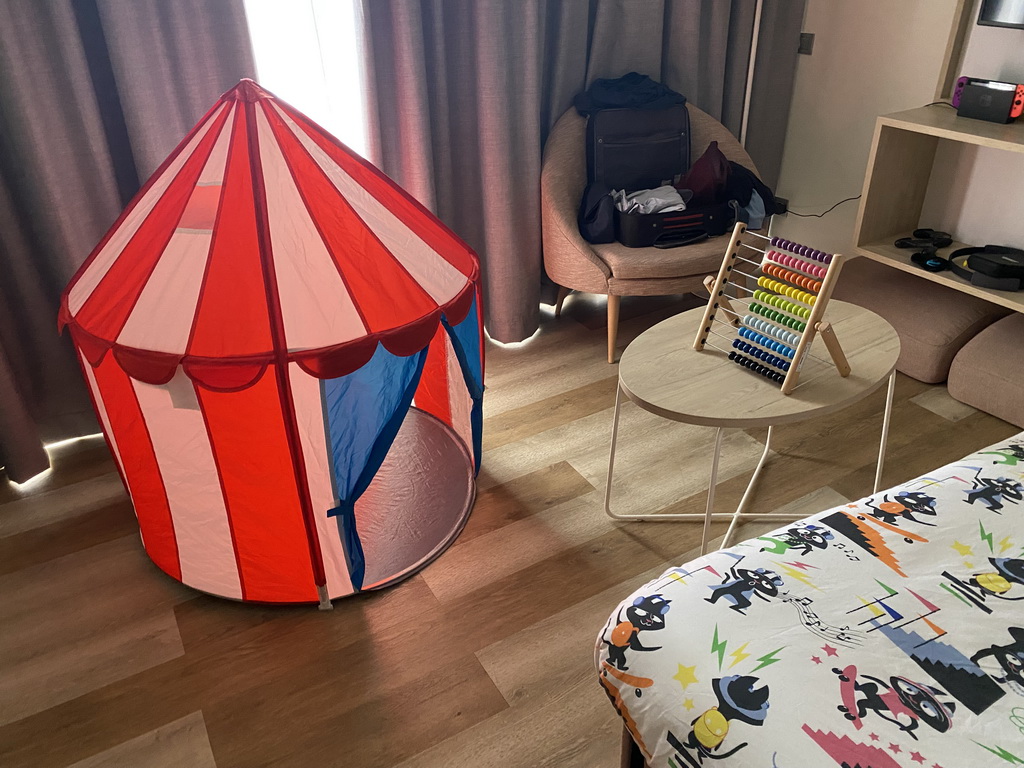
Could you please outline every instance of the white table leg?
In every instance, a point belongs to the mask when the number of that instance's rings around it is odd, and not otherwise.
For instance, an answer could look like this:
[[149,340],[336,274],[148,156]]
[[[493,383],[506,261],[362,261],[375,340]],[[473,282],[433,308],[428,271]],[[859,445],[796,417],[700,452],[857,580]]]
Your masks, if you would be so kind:
[[611,511],[610,505],[616,447],[621,406],[622,391],[621,387],[617,385],[610,445],[608,467],[604,504],[606,514],[615,519],[623,519],[623,517]]
[[[710,513],[711,504],[708,505],[708,510],[703,513],[643,514],[620,514],[613,511],[611,507],[611,498],[616,450],[617,445],[619,421],[623,396],[621,386],[617,390],[613,418],[611,440],[609,454],[608,473],[606,481],[604,508],[607,515],[615,520],[634,521],[706,521],[709,515],[713,518],[730,518],[732,513]],[[719,430],[719,436],[715,446],[720,444],[722,430]],[[716,467],[713,473],[717,474],[717,448],[716,451]]]
[[887,444],[896,377],[896,371],[894,370],[889,378],[885,408],[883,417],[883,421],[879,452],[876,467],[876,471],[874,483],[873,493],[877,493],[880,487],[884,465],[884,461]]
[[[721,548],[727,547],[730,539],[743,514],[743,511],[752,495],[754,487],[766,462],[770,450],[773,431],[773,427],[769,426],[764,449],[738,505],[732,516],[732,520],[722,541]],[[772,516],[765,514],[754,514],[746,517],[772,521]],[[787,516],[779,516],[784,518]]]
[[701,550],[702,555],[706,553],[709,540],[710,528],[712,519],[714,512],[714,500],[717,483],[718,468],[722,441],[724,430],[721,426],[716,429],[715,444],[709,486],[707,494],[706,508],[702,535]]
[[[734,512],[713,512],[713,505],[721,443],[724,432],[720,427],[716,437],[709,497],[705,512],[698,513],[646,514],[620,514],[611,509],[611,499],[620,414],[623,396],[622,389],[618,387],[614,410],[604,502],[604,510],[610,518],[622,521],[653,521],[660,522],[683,521],[703,521],[705,525],[703,545],[706,545],[710,520],[733,520],[740,515],[755,482],[765,462],[770,446],[766,443],[765,449],[738,509]],[[760,520],[792,522],[794,516],[774,513],[759,513],[745,516]],[[771,435],[769,431],[769,444]]]

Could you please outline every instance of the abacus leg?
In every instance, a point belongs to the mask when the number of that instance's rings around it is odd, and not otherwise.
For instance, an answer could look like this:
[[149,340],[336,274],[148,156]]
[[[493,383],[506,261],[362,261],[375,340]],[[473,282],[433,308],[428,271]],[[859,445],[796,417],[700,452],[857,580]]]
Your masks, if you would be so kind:
[[881,485],[882,476],[884,465],[884,461],[890,424],[891,411],[892,407],[896,377],[896,371],[894,370],[889,378],[885,408],[883,416],[883,421],[879,452],[876,467],[876,471],[874,483],[873,493],[877,493]]

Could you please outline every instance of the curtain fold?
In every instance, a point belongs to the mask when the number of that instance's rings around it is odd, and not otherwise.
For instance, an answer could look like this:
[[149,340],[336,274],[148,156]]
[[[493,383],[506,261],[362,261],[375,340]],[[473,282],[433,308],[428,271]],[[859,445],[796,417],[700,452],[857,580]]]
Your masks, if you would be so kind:
[[253,76],[254,70],[241,0],[160,2],[156,0],[8,0],[0,5],[0,356],[0,460],[12,480],[21,481],[46,468],[48,461],[40,443],[98,430],[69,340],[56,335],[56,316],[61,289],[145,178],[203,113],[206,105],[240,78]]
[[[543,144],[552,125],[570,105],[572,97],[595,79],[638,71],[665,82],[738,133],[741,124],[756,0],[520,0],[361,0],[360,9],[371,160],[430,208],[482,256],[487,330],[494,339],[511,343],[529,337],[538,326],[541,283],[539,181]],[[751,115],[748,134],[762,136],[752,153],[757,164],[776,169],[788,112],[787,88],[792,89],[792,70],[783,69],[757,81],[771,92]],[[763,15],[773,40],[759,39],[758,68],[773,69],[776,58],[796,48],[805,0],[765,1]]]

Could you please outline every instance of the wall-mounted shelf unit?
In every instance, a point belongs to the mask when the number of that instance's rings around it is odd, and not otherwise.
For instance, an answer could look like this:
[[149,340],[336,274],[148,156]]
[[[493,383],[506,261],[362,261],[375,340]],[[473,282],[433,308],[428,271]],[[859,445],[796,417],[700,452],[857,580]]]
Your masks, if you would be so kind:
[[[1024,312],[1024,292],[997,291],[974,286],[948,271],[936,273],[926,272],[910,262],[911,250],[896,249],[893,244],[896,239],[910,235],[918,227],[940,140],[1024,154],[1024,123],[998,124],[958,117],[948,106],[936,105],[882,116],[877,119],[855,230],[856,253],[926,279],[1020,312]],[[945,253],[967,245],[955,242]]]

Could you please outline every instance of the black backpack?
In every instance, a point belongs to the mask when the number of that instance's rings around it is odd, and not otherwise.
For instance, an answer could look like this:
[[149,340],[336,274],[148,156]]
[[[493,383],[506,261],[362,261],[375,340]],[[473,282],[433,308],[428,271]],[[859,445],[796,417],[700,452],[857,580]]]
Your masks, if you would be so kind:
[[612,189],[624,189],[631,191],[656,187],[690,168],[690,131],[688,110],[683,103],[660,109],[632,109],[628,108],[602,109],[589,115],[587,125],[587,161],[588,183],[599,182]]
[[585,240],[593,244],[611,243],[616,240],[615,219],[616,211],[614,201],[610,195],[611,189],[599,181],[586,185],[578,213],[578,228]]

